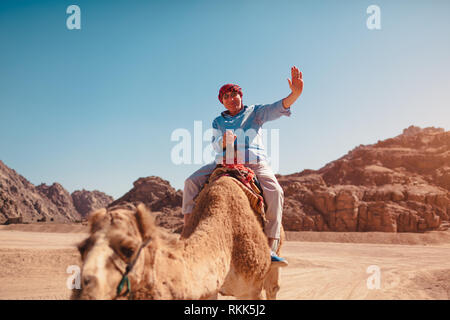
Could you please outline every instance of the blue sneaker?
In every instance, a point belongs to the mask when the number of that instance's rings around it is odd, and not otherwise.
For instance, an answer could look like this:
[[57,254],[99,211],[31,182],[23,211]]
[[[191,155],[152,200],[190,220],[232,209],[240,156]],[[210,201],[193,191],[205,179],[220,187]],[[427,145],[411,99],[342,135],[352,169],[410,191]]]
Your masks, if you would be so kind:
[[271,259],[272,265],[274,265],[278,266],[283,267],[288,265],[288,263],[285,259],[278,256],[276,254],[274,251],[271,251]]

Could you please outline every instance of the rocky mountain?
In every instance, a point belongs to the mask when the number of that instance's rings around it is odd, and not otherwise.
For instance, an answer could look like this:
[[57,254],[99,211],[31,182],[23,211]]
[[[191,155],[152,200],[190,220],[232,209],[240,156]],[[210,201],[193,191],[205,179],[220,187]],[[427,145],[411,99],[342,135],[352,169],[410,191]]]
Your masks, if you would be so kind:
[[75,208],[72,199],[71,195],[58,183],[54,183],[50,186],[45,184],[41,184],[35,188],[45,197],[52,202],[62,216],[66,216],[70,221],[77,221],[81,219],[81,215]]
[[141,202],[143,203],[156,214],[156,221],[158,225],[175,232],[180,232],[183,224],[183,218],[181,213],[182,197],[182,191],[180,190],[176,191],[170,184],[169,182],[156,176],[149,176],[151,177],[140,178],[133,183],[133,188],[123,196],[110,204],[109,207],[113,206],[120,203],[130,202],[136,205]]
[[102,192],[96,190],[92,191],[83,190],[74,191],[71,195],[75,209],[80,213],[83,218],[87,218],[88,214],[92,211],[100,208],[107,207],[110,203],[114,201],[113,197],[110,196]]
[[[75,202],[72,196],[59,184],[55,183],[50,186],[43,184],[36,187],[26,179],[14,170],[8,167],[0,160],[0,224],[8,223],[33,222],[52,222],[65,223],[81,221],[85,216],[87,211],[103,207],[114,199],[102,193],[96,191],[92,192],[92,198],[97,200],[88,201],[84,204],[80,201],[80,197],[75,196]],[[84,210],[79,211],[73,203]],[[73,193],[78,195],[78,191]],[[91,193],[86,190],[85,193]]]
[[283,224],[286,230],[297,231],[307,230],[316,231],[374,231],[397,232],[419,232],[439,229],[448,225],[450,210],[450,132],[439,128],[422,128],[411,126],[403,131],[402,135],[370,145],[360,145],[341,158],[330,163],[318,170],[305,170],[299,173],[277,177],[285,192],[285,206],[283,214]]

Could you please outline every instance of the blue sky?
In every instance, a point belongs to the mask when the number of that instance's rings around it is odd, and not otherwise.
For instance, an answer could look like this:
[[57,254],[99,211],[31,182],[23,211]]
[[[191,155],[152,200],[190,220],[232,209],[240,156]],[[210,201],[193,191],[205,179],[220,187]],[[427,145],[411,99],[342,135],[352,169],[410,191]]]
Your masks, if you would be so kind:
[[[181,127],[193,132],[194,121],[202,121],[204,131],[223,109],[217,98],[219,87],[225,83],[238,83],[244,90],[244,104],[272,103],[289,95],[288,79],[291,65],[296,65],[303,73],[305,85],[303,94],[292,107],[292,115],[266,124],[266,129],[280,129],[279,173],[287,174],[309,169],[318,169],[361,144],[370,144],[399,134],[410,125],[450,128],[450,18],[450,2],[446,0],[337,1],[333,0],[310,1],[218,0],[196,1],[16,1],[0,1],[0,159],[34,184],[59,182],[70,192],[80,189],[99,190],[118,198],[132,188],[132,183],[140,177],[155,175],[167,180],[177,189],[182,188],[184,179],[201,166],[193,164],[174,165],[171,160],[171,150],[177,143],[170,139],[173,131]],[[368,5],[377,4],[381,10],[381,30],[369,30],[366,25]],[[81,8],[81,30],[68,30],[66,9],[73,3]]]

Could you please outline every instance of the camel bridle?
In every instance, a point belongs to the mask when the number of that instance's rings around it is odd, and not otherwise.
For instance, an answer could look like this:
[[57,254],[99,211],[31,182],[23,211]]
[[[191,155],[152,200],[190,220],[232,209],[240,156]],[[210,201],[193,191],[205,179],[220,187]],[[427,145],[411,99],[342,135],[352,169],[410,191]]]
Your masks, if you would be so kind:
[[[145,248],[149,243],[151,239],[150,238],[143,242],[139,248],[135,258],[128,264],[127,265],[125,271],[122,276],[122,278],[118,286],[117,287],[116,298],[119,297],[125,297],[129,294],[131,293],[131,284],[128,275],[131,272],[137,261],[143,248]],[[121,293],[125,284],[127,285],[127,287],[126,291],[122,294]]]

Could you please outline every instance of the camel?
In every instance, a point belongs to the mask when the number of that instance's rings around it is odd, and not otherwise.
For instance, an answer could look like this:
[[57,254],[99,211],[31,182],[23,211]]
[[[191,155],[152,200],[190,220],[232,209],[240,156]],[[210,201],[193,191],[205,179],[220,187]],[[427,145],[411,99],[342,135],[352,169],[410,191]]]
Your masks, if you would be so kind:
[[[218,293],[240,299],[263,299],[263,289],[267,299],[275,299],[279,289],[278,280],[279,267],[271,264],[268,242],[262,228],[261,222],[252,210],[245,194],[231,177],[223,176],[204,188],[199,195],[193,212],[181,235],[172,234],[157,226],[153,215],[143,203],[136,206],[131,204],[119,205],[107,209],[102,208],[89,216],[90,236],[78,246],[83,264],[81,271],[81,290],[75,290],[71,299],[118,299],[122,298],[135,299],[217,299]],[[129,263],[134,263],[128,277],[130,287],[129,294],[120,294],[116,291]]]

